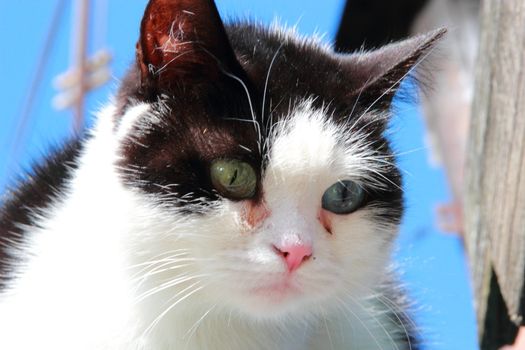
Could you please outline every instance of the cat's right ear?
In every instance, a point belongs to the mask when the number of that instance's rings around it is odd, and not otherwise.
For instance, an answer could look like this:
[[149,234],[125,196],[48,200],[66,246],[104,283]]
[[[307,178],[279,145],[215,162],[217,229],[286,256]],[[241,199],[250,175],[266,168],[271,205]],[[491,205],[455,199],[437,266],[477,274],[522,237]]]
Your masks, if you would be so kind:
[[437,43],[446,33],[446,29],[442,28],[437,30],[395,43],[392,43],[374,51],[355,54],[348,56],[346,61],[348,70],[352,82],[351,93],[354,97],[357,96],[360,102],[375,108],[382,109],[388,108],[402,80],[414,70],[431,52]]
[[137,44],[137,63],[140,73],[142,90],[149,90],[153,89],[155,94],[160,93],[164,90],[168,91],[174,86],[181,84],[185,85],[201,81],[212,81],[219,78],[224,70],[236,75],[242,69],[236,59],[217,9],[212,0],[150,0],[147,6],[142,20],[140,38]]

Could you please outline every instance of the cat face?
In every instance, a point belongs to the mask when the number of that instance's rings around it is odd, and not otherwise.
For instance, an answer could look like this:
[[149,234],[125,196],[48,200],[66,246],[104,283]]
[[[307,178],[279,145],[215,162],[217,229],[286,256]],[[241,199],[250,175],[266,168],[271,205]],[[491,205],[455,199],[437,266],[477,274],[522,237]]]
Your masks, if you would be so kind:
[[259,317],[272,317],[290,313],[319,312],[318,306],[333,302],[335,295],[345,299],[347,294],[358,295],[370,287],[377,278],[388,256],[389,246],[395,232],[394,217],[391,222],[378,217],[388,209],[391,216],[398,216],[401,211],[400,193],[395,201],[382,208],[377,199],[367,198],[360,209],[348,214],[336,214],[323,208],[322,198],[331,186],[343,180],[354,181],[368,190],[370,175],[363,171],[369,161],[366,154],[358,151],[359,144],[329,120],[325,111],[313,109],[311,103],[306,102],[295,108],[273,131],[269,141],[271,145],[260,184],[262,193],[260,200],[234,202],[223,200],[216,213],[206,219],[209,224],[201,234],[209,237],[206,245],[194,244],[200,258],[210,257],[210,263],[201,269],[210,273],[215,285],[214,291],[222,291],[221,299],[244,311],[248,311]]
[[295,315],[318,314],[328,307],[337,307],[338,300],[370,293],[381,276],[402,212],[401,179],[387,141],[383,137],[390,101],[400,81],[442,32],[420,37],[367,54],[339,55],[318,43],[278,29],[262,29],[255,25],[239,23],[224,27],[213,2],[152,0],[146,10],[137,47],[137,64],[127,77],[120,92],[116,131],[120,136],[120,173],[125,186],[137,199],[130,239],[138,248],[130,259],[154,264],[141,282],[146,288],[156,288],[168,299],[198,297],[198,303],[212,305],[263,319]]

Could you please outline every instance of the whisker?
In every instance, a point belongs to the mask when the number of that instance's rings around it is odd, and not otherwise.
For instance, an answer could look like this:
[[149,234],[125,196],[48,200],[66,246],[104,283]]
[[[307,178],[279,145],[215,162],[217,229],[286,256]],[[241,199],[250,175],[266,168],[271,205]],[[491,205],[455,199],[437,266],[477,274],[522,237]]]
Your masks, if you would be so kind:
[[[409,348],[409,350],[412,350],[411,337],[404,323],[404,322],[398,314],[394,309],[395,306],[399,311],[399,308],[393,304],[388,304],[384,301],[380,299],[381,297],[382,296],[378,296],[377,300],[393,313],[399,323],[403,329]],[[414,321],[408,318],[407,317],[406,313],[404,313],[405,318],[407,318],[408,322],[412,323],[412,326],[415,327],[415,325]]]
[[380,327],[387,336],[396,349],[399,350],[398,346],[394,340],[391,335],[380,321],[373,313],[368,310],[358,301],[350,295],[348,294],[347,296],[351,302],[355,304],[360,308],[366,313],[374,319],[374,320]]
[[[372,293],[368,298],[377,301],[386,307],[390,311],[392,312],[403,329],[405,335],[409,346],[409,350],[412,350],[411,337],[405,325],[405,321],[411,324],[409,325],[415,329],[418,328],[417,324],[411,318],[398,304],[383,294],[375,292],[374,290],[368,287],[354,281],[350,282],[359,288],[364,288]],[[403,317],[403,320],[399,315],[400,312]]]
[[259,122],[257,121],[253,106],[252,101],[249,90],[244,81],[235,75],[228,72],[221,67],[220,68],[222,72],[222,73],[240,83],[246,93],[253,121],[255,130],[258,136],[258,146],[260,152],[261,150],[261,145],[262,139],[261,128]]
[[211,52],[204,48],[200,48],[216,61],[221,72],[228,77],[232,78],[240,84],[243,88],[246,94],[252,118],[254,125],[255,131],[258,136],[258,149],[260,153],[261,151],[262,136],[260,124],[258,123],[254,109],[250,92],[246,84],[242,79],[235,75],[225,70],[220,60]]
[[284,45],[284,41],[278,48],[274,54],[270,63],[267,73],[265,81],[265,83],[263,91],[262,110],[261,115],[261,120],[264,121],[265,113],[264,114],[265,110],[266,97],[268,86],[270,76],[273,65],[281,49]]
[[[343,300],[338,297],[336,297],[337,299],[349,313],[355,317],[358,321],[365,329],[372,339],[381,350],[385,350],[384,349],[369,328],[361,318],[352,310],[346,304]],[[352,322],[351,320],[347,318],[350,323]]]
[[327,322],[326,314],[323,308],[319,306],[323,315],[323,321],[327,334],[329,340],[330,346],[331,349],[334,350],[334,344],[332,338]]
[[417,147],[419,148],[414,148],[414,149],[394,154],[394,157],[397,157],[405,155],[414,153],[423,151],[428,150],[428,147]]
[[198,281],[187,287],[175,295],[170,300],[175,298],[182,294],[187,293],[183,297],[179,298],[154,319],[152,323],[147,327],[143,333],[141,338],[146,338],[147,335],[152,332],[152,331],[161,320],[167,314],[174,308],[183,301],[192,295],[201,290],[206,286],[200,286],[196,288],[193,287],[197,286],[202,282]]
[[169,266],[171,267],[163,268],[159,267],[145,273],[139,277],[137,277],[132,281],[142,281],[136,286],[139,287],[146,281],[148,277],[154,276],[165,272],[184,268],[190,266],[194,265],[192,264],[188,264],[172,265],[175,263],[171,262],[168,264],[164,264],[164,266]]
[[181,284],[195,279],[210,276],[206,274],[200,274],[198,275],[191,275],[193,276],[184,275],[175,279],[169,281],[153,288],[145,292],[140,295],[135,299],[135,303],[138,303],[153,295],[163,291]]
[[215,304],[204,313],[193,325],[185,334],[184,337],[187,337],[189,333],[189,336],[187,340],[187,344],[188,344],[192,337],[196,332],[198,328],[203,321],[217,306],[217,304]]
[[[176,258],[180,256],[183,256],[189,254],[186,252],[182,252],[184,253],[179,253],[172,256],[160,259],[154,260],[150,260],[143,262],[127,266],[126,267],[127,270],[136,268],[144,266],[150,266],[160,262],[170,261],[174,258]],[[165,254],[161,254],[154,257],[152,259],[159,258],[163,255],[167,255]]]
[[[364,88],[360,89],[360,90],[355,102],[354,103],[351,111],[347,119],[347,123],[344,125],[347,126],[347,124],[351,119],[351,117],[352,117],[359,100],[362,95],[362,94],[365,89]],[[361,116],[357,118],[357,119],[353,124],[351,128],[352,129],[357,123],[363,115],[363,113]],[[364,86],[368,85],[369,82],[371,78],[370,76],[365,83]]]

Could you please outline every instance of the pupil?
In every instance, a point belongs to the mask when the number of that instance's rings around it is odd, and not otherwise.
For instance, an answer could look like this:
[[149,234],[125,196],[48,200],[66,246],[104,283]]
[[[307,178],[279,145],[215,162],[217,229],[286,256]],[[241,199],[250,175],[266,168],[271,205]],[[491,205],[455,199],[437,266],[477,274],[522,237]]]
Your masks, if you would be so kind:
[[233,185],[233,184],[235,181],[238,175],[238,169],[235,169],[234,173],[231,179],[229,184],[230,186]]
[[348,198],[348,192],[349,192],[347,187],[343,184],[342,185],[342,190],[340,194],[341,196],[341,202],[346,202]]

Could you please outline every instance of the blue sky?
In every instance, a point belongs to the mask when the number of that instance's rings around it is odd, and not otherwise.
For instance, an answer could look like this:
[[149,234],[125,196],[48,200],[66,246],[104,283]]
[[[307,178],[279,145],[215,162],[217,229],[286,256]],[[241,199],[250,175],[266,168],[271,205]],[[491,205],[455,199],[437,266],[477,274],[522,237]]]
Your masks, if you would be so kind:
[[[417,304],[415,318],[422,327],[425,349],[468,350],[477,349],[473,310],[462,244],[457,237],[439,233],[435,228],[434,209],[439,202],[445,202],[448,196],[442,171],[429,168],[423,144],[423,126],[417,105],[398,102],[389,135],[399,156],[400,165],[404,171],[407,208],[395,257],[402,273],[403,282]],[[68,136],[71,130],[71,116],[69,112],[52,110],[51,100],[56,93],[52,85],[53,78],[68,68],[70,53],[71,1],[68,1],[49,63],[46,69],[20,150],[13,156],[12,142],[22,104],[36,65],[57,0],[36,1],[22,0],[18,1],[1,1],[0,6],[0,36],[2,40],[0,59],[0,74],[2,81],[0,100],[2,107],[0,119],[0,192],[22,174],[22,169],[27,168],[31,159],[39,159],[51,145],[57,145]],[[281,22],[296,25],[300,33],[311,34],[315,32],[326,33],[325,40],[330,41],[334,36],[343,4],[342,0],[307,1],[302,0],[271,1],[267,0],[216,0],[222,16],[256,18],[267,24],[278,18]],[[103,47],[108,47],[114,55],[112,82],[89,97],[87,110],[93,112],[106,102],[134,57],[134,47],[138,34],[138,26],[146,0],[109,0],[107,10],[109,21],[98,20],[91,26],[95,37],[90,48],[92,53]],[[104,10],[95,10],[94,15],[101,15]],[[95,0],[94,3],[103,4],[103,0]]]

